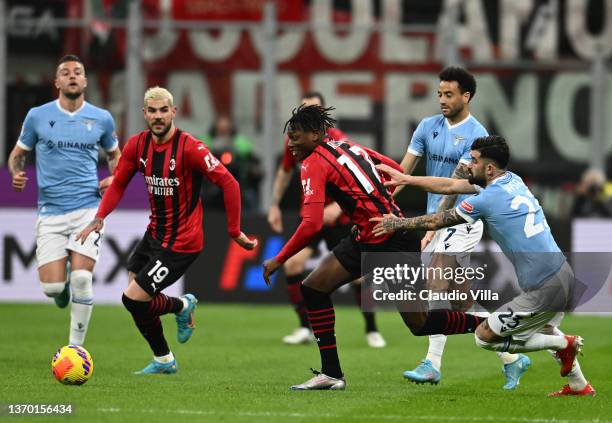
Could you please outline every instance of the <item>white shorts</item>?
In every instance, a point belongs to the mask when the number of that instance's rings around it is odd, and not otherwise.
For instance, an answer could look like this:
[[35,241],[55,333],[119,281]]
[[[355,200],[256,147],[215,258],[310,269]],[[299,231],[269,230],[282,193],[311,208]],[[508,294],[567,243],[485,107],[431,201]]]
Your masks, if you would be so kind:
[[94,219],[97,209],[91,208],[89,209],[80,209],[62,215],[44,216],[39,216],[37,220],[36,233],[37,231],[37,247],[36,252],[38,267],[63,258],[68,256],[68,251],[73,251],[97,261],[99,257],[99,250],[101,243],[104,230],[97,232],[92,232],[88,237],[83,245],[76,241],[76,237],[81,230]]
[[432,240],[423,251],[422,260],[425,265],[429,265],[431,253],[439,253],[456,256],[457,262],[463,267],[469,266],[469,256],[483,236],[483,225],[482,221],[478,220],[474,224],[467,223],[440,229],[436,231]]
[[498,335],[504,337],[512,336],[514,339],[525,340],[541,330],[546,325],[558,327],[564,315],[562,311],[566,309],[572,295],[574,283],[574,273],[566,261],[558,272],[546,281],[543,286],[535,290],[522,293],[490,315],[487,321],[492,331]]

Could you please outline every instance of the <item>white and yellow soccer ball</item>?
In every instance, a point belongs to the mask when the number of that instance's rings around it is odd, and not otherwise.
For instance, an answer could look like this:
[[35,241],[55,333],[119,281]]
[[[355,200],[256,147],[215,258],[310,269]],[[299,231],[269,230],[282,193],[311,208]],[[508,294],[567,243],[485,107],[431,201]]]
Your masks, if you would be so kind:
[[89,352],[81,346],[75,345],[68,345],[59,349],[53,357],[51,365],[54,376],[59,382],[69,385],[79,385],[83,384],[89,380],[93,374],[94,366],[92,358]]

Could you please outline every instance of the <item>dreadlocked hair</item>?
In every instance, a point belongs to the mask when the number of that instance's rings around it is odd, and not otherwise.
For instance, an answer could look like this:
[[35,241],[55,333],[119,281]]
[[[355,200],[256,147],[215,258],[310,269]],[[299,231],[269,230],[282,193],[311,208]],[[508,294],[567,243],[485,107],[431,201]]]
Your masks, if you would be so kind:
[[291,118],[286,123],[284,127],[283,133],[287,132],[287,129],[292,130],[300,129],[305,132],[311,132],[318,131],[323,134],[330,128],[334,127],[337,121],[328,113],[336,109],[332,106],[326,108],[319,105],[309,105],[301,104],[298,108],[293,109]]

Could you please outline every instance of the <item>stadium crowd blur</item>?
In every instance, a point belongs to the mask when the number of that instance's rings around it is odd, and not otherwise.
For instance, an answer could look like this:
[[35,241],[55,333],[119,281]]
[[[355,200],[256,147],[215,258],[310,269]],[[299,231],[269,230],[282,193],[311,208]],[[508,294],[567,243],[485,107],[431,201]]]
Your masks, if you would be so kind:
[[[32,0],[10,0],[7,4],[10,19],[8,27],[8,52],[7,117],[5,159],[19,134],[20,126],[29,108],[49,100],[56,95],[49,82],[55,60],[68,51],[81,55],[98,90],[95,97],[93,88],[88,89],[85,99],[109,109],[116,119],[120,140],[125,142],[125,108],[119,103],[117,91],[123,90],[116,75],[125,71],[126,33],[103,23],[103,19],[126,19],[129,0],[55,0],[44,2]],[[244,119],[234,102],[243,97],[231,97],[231,90],[214,86],[218,82],[228,82],[239,71],[258,73],[259,63],[251,41],[235,40],[235,50],[224,59],[206,61],[203,54],[184,50],[187,38],[183,32],[167,50],[145,65],[149,83],[165,84],[171,71],[205,75],[214,109],[205,109],[205,120],[191,108],[192,116],[185,112],[184,104],[177,104],[181,118],[190,119],[190,125],[180,125],[186,130],[203,139],[240,182],[244,212],[262,211],[268,206],[259,203],[261,192],[272,188],[262,186],[264,171],[261,161],[265,153],[280,157],[283,137],[279,130],[277,152],[260,151],[252,127],[245,130]],[[563,219],[574,217],[610,217],[612,191],[610,159],[606,172],[588,170],[586,162],[573,161],[559,155],[543,117],[546,104],[555,100],[547,89],[557,69],[531,72],[515,66],[498,72],[495,88],[509,93],[509,105],[521,98],[517,82],[539,84],[541,102],[531,111],[514,110],[535,121],[533,133],[534,153],[522,162],[511,163],[511,167],[527,181],[551,217]],[[282,63],[282,71],[299,79],[303,92],[308,88],[321,90],[326,97],[333,97],[332,89],[339,91],[355,89],[360,96],[366,91],[378,93],[367,100],[370,115],[351,116],[352,110],[338,110],[340,127],[358,142],[365,142],[361,135],[365,133],[382,152],[387,153],[382,147],[395,142],[405,148],[415,127],[407,124],[402,138],[392,140],[382,121],[391,121],[378,92],[387,81],[378,78],[389,70],[399,73],[393,60],[376,62],[369,54],[382,56],[382,48],[372,42],[376,48],[364,50],[355,65],[317,59],[320,53],[310,40],[304,44],[305,59]],[[401,24],[436,25],[446,1],[401,0]],[[500,25],[518,16],[501,6],[507,2],[474,2],[469,7],[481,7],[490,37],[492,51],[501,52]],[[183,5],[205,4],[196,0],[175,0],[171,2],[142,0],[142,19],[157,19],[179,11],[197,10]],[[354,81],[332,85],[330,89],[310,86],[314,74],[341,72],[362,72],[364,78],[372,78],[371,87],[354,87]],[[545,26],[546,2],[529,2],[528,13],[520,18],[524,29]],[[92,23],[90,29],[53,30],[48,25],[54,18],[85,16]],[[590,2],[586,25],[593,35],[603,32],[606,24],[605,13],[598,13],[604,2]],[[562,30],[554,44],[558,58],[574,60],[578,57],[576,45],[570,41],[566,28]],[[350,23],[356,7],[351,1],[334,1],[332,19],[340,23]],[[416,211],[424,209],[425,195],[406,188],[399,205]],[[576,134],[589,134],[588,119],[581,112],[586,109],[582,95],[576,101]],[[282,206],[299,210],[300,186],[295,175]],[[537,53],[522,34],[516,58],[529,62]],[[208,208],[223,207],[219,192],[208,185],[203,189]],[[298,20],[309,19],[314,2],[310,0],[280,3],[300,7]],[[372,0],[370,12],[375,20],[381,20],[387,9],[384,1]],[[515,141],[499,127],[487,121],[490,117],[474,113],[492,130],[508,137],[511,144]],[[22,16],[40,17],[40,22],[31,26],[19,25],[15,17]],[[552,15],[567,18],[568,2],[559,1],[559,10]],[[436,74],[440,66],[427,62],[419,65],[427,73]],[[482,103],[487,89],[483,82],[475,102]],[[465,24],[468,20],[465,4],[458,21]],[[417,81],[411,90],[421,92],[425,90]],[[480,85],[479,73],[488,73],[490,68],[477,69],[476,75]],[[288,109],[277,116],[280,123],[284,122]],[[163,4],[172,4],[170,12],[161,10]],[[152,46],[164,51],[163,40]],[[214,113],[218,113],[211,128],[207,128]],[[147,35],[156,34],[157,30],[148,28]],[[397,154],[391,154],[396,161],[402,158]],[[243,40],[250,36],[244,31]]]
[[[240,184],[242,201],[242,209],[246,212],[253,212],[259,210],[259,195],[263,173],[260,159],[254,150],[254,144],[250,139],[240,133],[228,115],[219,115],[206,135],[200,137],[208,146],[211,151],[232,174]],[[206,206],[210,208],[224,209],[223,194],[217,185],[207,182],[203,188]]]
[[[597,169],[587,169],[582,175],[580,182],[578,183],[574,192],[574,200],[571,212],[571,217],[584,217],[582,218],[594,217],[603,218],[612,216],[612,183],[610,176],[606,181],[606,175],[601,171]],[[612,170],[608,166],[608,177]]]

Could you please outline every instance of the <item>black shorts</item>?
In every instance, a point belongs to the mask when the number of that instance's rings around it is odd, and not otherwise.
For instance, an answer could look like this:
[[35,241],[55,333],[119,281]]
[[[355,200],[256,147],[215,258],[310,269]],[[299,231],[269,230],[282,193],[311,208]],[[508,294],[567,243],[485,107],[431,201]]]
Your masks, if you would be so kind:
[[179,279],[198,256],[200,252],[194,253],[183,253],[175,252],[165,248],[147,232],[129,258],[127,267],[129,271],[136,274],[135,279],[139,286],[150,295],[152,296],[171,285]]
[[322,230],[318,233],[308,246],[314,250],[317,251],[321,240],[324,240],[326,244],[328,250],[333,250],[346,236],[350,235],[351,229],[351,224],[338,224],[331,226],[323,226]]
[[362,252],[420,252],[420,238],[418,233],[414,231],[403,230],[395,233],[387,240],[378,244],[370,244],[360,243],[355,240],[353,234],[351,234],[343,239],[332,251],[334,255],[345,269],[349,272],[354,279],[356,279],[362,276],[361,261]]

